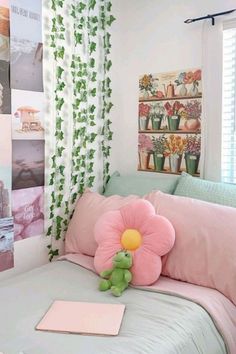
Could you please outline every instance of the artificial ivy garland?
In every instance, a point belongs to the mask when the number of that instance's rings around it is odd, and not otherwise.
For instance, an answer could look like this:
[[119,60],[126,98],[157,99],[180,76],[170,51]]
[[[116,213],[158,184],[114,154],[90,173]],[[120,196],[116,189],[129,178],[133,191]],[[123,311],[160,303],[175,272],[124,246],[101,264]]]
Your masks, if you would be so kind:
[[[51,240],[48,246],[50,261],[59,254],[59,250],[53,246],[53,239],[59,240],[63,238],[73,211],[75,202],[78,196],[83,193],[84,189],[94,185],[96,175],[94,170],[96,156],[100,156],[97,149],[101,148],[103,164],[103,188],[109,179],[109,170],[110,142],[112,138],[112,133],[110,128],[111,122],[109,114],[112,107],[111,98],[111,81],[108,74],[112,64],[109,58],[111,45],[110,40],[110,35],[107,30],[115,19],[111,14],[112,2],[105,0],[87,0],[82,1],[64,0],[51,0],[51,7],[54,12],[50,34],[51,42],[50,46],[53,50],[55,69],[55,108],[55,150],[51,157],[50,175],[49,186],[51,187],[50,222],[47,233]],[[65,28],[63,14],[68,8],[68,4],[70,9],[69,13],[73,22],[73,34],[69,33],[72,38],[73,53],[69,73],[65,64],[65,49],[67,29]],[[69,117],[62,114],[65,103],[65,93],[68,89],[72,91],[73,103],[73,116]],[[68,165],[68,144],[72,146],[70,156],[71,163]],[[70,185],[69,197],[66,196],[65,189],[66,184]],[[73,119],[69,133],[67,119]],[[68,77],[71,78],[71,85],[68,84]],[[68,142],[68,138],[73,140]]]

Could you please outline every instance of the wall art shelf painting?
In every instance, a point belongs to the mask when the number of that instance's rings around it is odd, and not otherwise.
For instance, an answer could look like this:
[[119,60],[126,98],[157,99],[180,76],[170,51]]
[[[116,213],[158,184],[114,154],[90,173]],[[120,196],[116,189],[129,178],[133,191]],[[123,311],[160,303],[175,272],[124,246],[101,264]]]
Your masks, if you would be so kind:
[[139,104],[138,127],[139,127],[138,152],[139,161],[138,166],[138,170],[151,172],[155,172],[173,174],[180,174],[184,171],[195,176],[200,176],[201,141],[202,97],[201,69],[189,69],[174,72],[155,74],[146,74],[141,76],[139,80]]

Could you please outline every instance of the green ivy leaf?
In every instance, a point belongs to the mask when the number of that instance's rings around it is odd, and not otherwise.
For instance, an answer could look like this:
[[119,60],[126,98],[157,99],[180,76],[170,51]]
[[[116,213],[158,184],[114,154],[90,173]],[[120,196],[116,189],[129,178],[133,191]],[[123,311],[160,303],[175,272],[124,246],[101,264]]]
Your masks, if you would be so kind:
[[[57,198],[57,202],[56,205],[59,209],[60,208],[62,203],[63,197],[63,195],[62,194],[58,194]],[[57,216],[56,219],[57,225],[58,223],[57,219],[58,221],[59,219],[57,218],[60,218],[60,216]]]
[[64,176],[64,174],[65,166],[61,165],[58,167],[58,168],[61,175]]
[[68,201],[65,201],[65,214],[68,215],[69,213],[69,205]]
[[55,92],[59,91],[63,91],[63,90],[65,87],[65,83],[64,82],[60,82],[62,83],[58,83],[56,86],[56,88]]
[[[57,153],[59,157],[62,157],[62,154],[65,149],[64,147],[57,147]],[[56,167],[56,166],[55,165],[55,167]]]
[[110,25],[114,22],[112,21],[115,21],[115,17],[112,15],[110,15],[107,19],[107,25],[110,26],[112,26]]
[[106,113],[109,113],[111,109],[113,106],[114,105],[110,102],[108,102],[106,106]]
[[52,203],[55,203],[55,193],[53,191],[51,194]]
[[55,99],[56,101],[56,109],[60,111],[64,103],[64,98],[63,97],[59,98],[57,95]]
[[97,136],[97,134],[95,133],[91,133],[90,136],[90,140],[89,138],[90,143],[93,143],[95,140]]
[[112,7],[112,3],[109,1],[107,4],[107,11],[110,12]]
[[89,106],[89,113],[94,113],[96,109],[96,106],[93,104]]
[[74,32],[74,34],[76,45],[78,44],[82,44],[82,41],[83,37],[82,33],[78,32]]
[[50,263],[52,261],[54,257],[59,255],[59,250],[57,249],[53,250],[52,247],[48,253],[49,257],[50,255],[49,259]]
[[52,233],[52,226],[49,226],[47,231],[46,236],[50,236]]
[[87,167],[87,171],[88,173],[92,173],[93,172],[93,168],[94,164],[93,162],[90,162]]
[[62,74],[64,71],[64,70],[61,66],[57,66],[56,73],[56,77],[57,79],[61,79]]
[[94,26],[94,27],[90,29],[90,34],[92,37],[96,37],[97,36],[98,26]]
[[93,159],[96,151],[95,149],[91,149],[89,150],[88,151],[88,158],[89,160]]
[[88,179],[88,186],[89,188],[92,187],[95,179],[95,176],[90,176]]
[[61,126],[63,121],[61,117],[57,117],[56,122],[56,129],[61,130]]
[[50,174],[50,176],[49,185],[53,185],[54,183],[55,177],[55,173],[54,172]]
[[96,43],[95,42],[91,42],[89,46],[89,47],[90,55],[91,53],[96,51]]
[[86,4],[85,4],[81,2],[78,4],[78,8],[77,9],[79,13],[82,13],[85,8],[86,8]]
[[89,66],[90,68],[94,68],[95,66],[95,59],[94,58],[90,58],[89,62]]
[[62,131],[56,131],[55,136],[57,139],[62,141],[64,139],[64,135]]
[[58,47],[57,53],[57,57],[61,57],[59,58],[64,59],[65,49],[65,48],[61,46],[62,47]]
[[96,4],[96,0],[89,0],[89,8],[90,10],[94,10]]
[[78,180],[78,176],[76,175],[75,175],[71,177],[72,184],[75,185],[76,185]]
[[56,18],[59,25],[63,25],[63,17],[61,15],[57,15],[57,17]]
[[[55,168],[56,166],[56,162],[55,161],[56,157],[54,154],[51,158],[52,162],[52,168]],[[51,176],[52,176],[52,175],[51,174]]]
[[77,198],[77,193],[73,193],[71,198],[72,204],[74,204]]
[[112,64],[111,60],[108,60],[105,66],[107,71],[109,71],[112,65]]
[[95,97],[96,95],[96,91],[97,93],[96,88],[92,88],[94,89],[90,90],[90,93],[92,97]]

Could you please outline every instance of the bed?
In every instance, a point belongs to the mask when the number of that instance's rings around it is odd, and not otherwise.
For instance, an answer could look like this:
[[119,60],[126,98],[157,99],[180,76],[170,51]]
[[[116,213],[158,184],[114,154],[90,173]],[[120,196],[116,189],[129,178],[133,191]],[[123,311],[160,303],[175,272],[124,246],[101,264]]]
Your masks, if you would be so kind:
[[[66,260],[61,260],[41,267],[3,282],[0,286],[0,350],[5,354],[98,354],[131,354],[135,353],[186,354],[204,353],[209,354],[222,354],[227,353],[227,346],[216,324],[207,311],[200,305],[181,296],[175,296],[171,293],[165,294],[161,291],[150,289],[140,289],[130,288],[119,298],[115,298],[109,293],[102,293],[97,290],[99,277],[90,270],[84,267]],[[89,336],[35,331],[35,326],[50,305],[56,299],[78,301],[121,303],[126,304],[126,310],[119,336],[115,337]],[[81,260],[82,265],[86,264]],[[86,267],[89,268],[88,261]]]
[[[110,210],[115,210],[137,199],[137,196],[117,196],[117,191],[112,190],[113,195],[105,197],[87,190],[78,201],[67,231],[65,246],[66,254],[57,261],[5,281],[0,284],[0,354],[153,354],[236,354],[236,288],[235,255],[235,233],[231,231],[236,229],[236,209],[171,195],[154,191],[144,197],[155,207],[156,213],[167,217],[172,223],[176,231],[176,240],[174,248],[163,260],[162,276],[150,286],[129,287],[118,299],[107,292],[98,292],[99,278],[95,271],[94,257],[98,246],[94,238],[94,227],[97,220],[102,214]],[[54,300],[60,300],[111,303],[122,303],[126,305],[126,309],[119,335],[115,337],[78,335],[36,331],[35,327]],[[117,182],[124,187],[127,183]]]

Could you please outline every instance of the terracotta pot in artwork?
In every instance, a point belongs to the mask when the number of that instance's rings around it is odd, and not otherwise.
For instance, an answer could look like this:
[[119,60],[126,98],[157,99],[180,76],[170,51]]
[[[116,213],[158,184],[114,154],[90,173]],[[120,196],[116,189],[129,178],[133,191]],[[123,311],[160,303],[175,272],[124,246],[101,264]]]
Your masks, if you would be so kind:
[[184,124],[185,129],[189,131],[198,131],[200,129],[201,123],[199,119],[198,118],[196,119],[192,118],[187,120],[186,120]]

